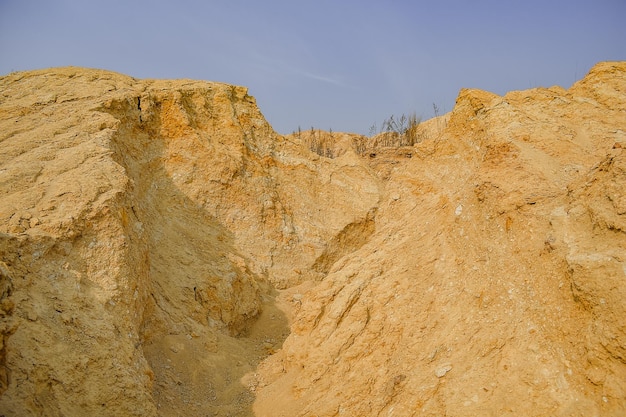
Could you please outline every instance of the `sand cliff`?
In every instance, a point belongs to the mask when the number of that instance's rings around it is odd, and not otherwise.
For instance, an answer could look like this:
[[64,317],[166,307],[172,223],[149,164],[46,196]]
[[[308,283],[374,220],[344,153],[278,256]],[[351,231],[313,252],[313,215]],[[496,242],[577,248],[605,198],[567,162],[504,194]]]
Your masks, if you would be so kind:
[[570,89],[538,88],[499,96],[479,90],[461,90],[452,113],[423,123],[420,141],[411,147],[385,139],[334,133],[319,156],[301,136],[275,134],[244,87],[188,80],[141,80],[101,70],[62,68],[10,74],[0,79],[0,415],[255,415],[259,416],[410,415],[623,415],[626,411],[626,93],[626,62],[600,63]]

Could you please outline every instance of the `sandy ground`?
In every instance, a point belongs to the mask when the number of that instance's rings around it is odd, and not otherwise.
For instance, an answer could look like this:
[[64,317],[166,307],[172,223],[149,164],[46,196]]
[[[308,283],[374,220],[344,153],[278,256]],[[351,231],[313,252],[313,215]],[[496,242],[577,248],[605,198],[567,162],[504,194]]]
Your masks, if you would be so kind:
[[277,290],[267,286],[264,290],[262,313],[250,325],[246,332],[238,337],[220,334],[214,339],[206,336],[180,335],[168,335],[145,346],[144,352],[154,372],[154,395],[160,415],[167,416],[182,416],[191,413],[198,416],[255,416],[252,408],[258,383],[255,372],[261,361],[280,349],[289,332],[289,327],[295,312],[299,309],[302,293],[316,284],[311,282],[306,283],[284,290]]

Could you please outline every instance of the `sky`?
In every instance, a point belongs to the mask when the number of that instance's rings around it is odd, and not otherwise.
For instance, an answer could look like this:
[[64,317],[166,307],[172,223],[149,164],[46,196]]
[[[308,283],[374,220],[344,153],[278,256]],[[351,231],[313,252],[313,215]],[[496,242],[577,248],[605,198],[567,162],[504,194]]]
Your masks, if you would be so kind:
[[139,78],[189,78],[247,86],[269,123],[280,133],[315,128],[368,134],[372,125],[379,126],[388,116],[415,113],[425,120],[439,114],[451,111],[461,88],[477,88],[499,94],[536,87],[568,86],[585,75],[596,62],[626,60],[626,0],[413,0],[307,0],[202,0],[107,0],[0,0],[0,76],[16,71],[71,65],[111,70]]

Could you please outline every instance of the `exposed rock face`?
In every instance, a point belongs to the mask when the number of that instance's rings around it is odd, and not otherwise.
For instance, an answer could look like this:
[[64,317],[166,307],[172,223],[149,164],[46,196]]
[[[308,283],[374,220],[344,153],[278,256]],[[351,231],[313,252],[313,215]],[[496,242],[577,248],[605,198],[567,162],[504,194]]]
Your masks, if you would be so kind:
[[[281,286],[299,282],[316,259],[324,256],[327,243],[351,225],[365,222],[379,198],[376,177],[355,158],[344,158],[338,165],[314,159],[298,145],[286,142],[270,128],[243,87],[190,81],[140,81],[108,72],[69,68],[10,75],[2,79],[1,127],[2,139],[0,225],[0,247],[3,300],[2,411],[11,416],[58,412],[63,415],[148,415],[157,413],[152,394],[155,363],[149,364],[142,350],[171,336],[199,338],[209,351],[216,350],[219,334],[238,335],[260,313],[262,289],[269,281]],[[149,348],[154,361],[158,360],[158,349]]]
[[0,415],[256,415],[260,416],[353,415],[624,415],[626,406],[626,63],[602,63],[567,91],[559,87],[512,92],[502,97],[476,90],[461,90],[453,113],[423,124],[424,140],[414,146],[385,146],[382,140],[365,146],[362,138],[337,133],[330,158],[317,155],[295,136],[281,137],[271,129],[244,88],[208,82],[137,80],[110,72],[72,68],[10,74],[0,80]]

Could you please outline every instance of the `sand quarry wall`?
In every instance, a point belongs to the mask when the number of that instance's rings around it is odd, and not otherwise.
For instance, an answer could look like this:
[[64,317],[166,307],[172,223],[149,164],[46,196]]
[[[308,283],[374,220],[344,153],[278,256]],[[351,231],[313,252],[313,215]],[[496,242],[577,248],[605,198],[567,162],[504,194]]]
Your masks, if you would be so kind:
[[0,78],[0,414],[9,416],[158,415],[324,416],[407,415],[626,415],[626,62],[600,63],[568,90],[556,87],[511,92],[502,97],[479,90],[462,90],[451,114],[423,123],[419,144],[407,146],[345,134],[331,136],[332,153],[316,154],[302,138],[275,134],[244,87],[188,80],[139,80],[106,71],[70,68],[14,73]]

